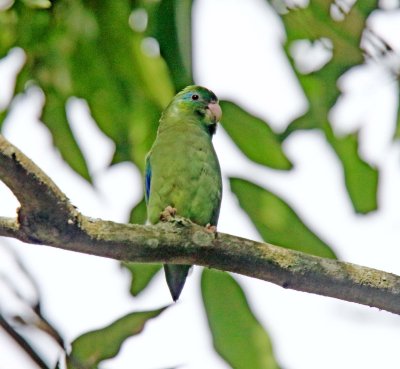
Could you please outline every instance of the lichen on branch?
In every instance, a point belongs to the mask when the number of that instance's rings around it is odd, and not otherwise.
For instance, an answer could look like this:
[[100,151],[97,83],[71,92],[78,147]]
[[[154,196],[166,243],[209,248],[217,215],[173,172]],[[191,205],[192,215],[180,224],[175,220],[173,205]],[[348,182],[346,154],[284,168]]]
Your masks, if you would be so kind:
[[0,236],[15,238],[27,243],[42,244],[67,250],[127,261],[187,264],[195,264],[241,274],[271,282],[286,288],[323,295],[374,307],[400,315],[400,276],[366,267],[335,260],[322,258],[276,246],[221,233],[212,234],[203,228],[186,220],[177,218],[171,222],[148,226],[132,224],[123,224],[86,217],[76,210],[65,195],[46,174],[19,150],[0,135],[0,179],[8,186],[18,199],[21,205],[16,218],[0,217]]

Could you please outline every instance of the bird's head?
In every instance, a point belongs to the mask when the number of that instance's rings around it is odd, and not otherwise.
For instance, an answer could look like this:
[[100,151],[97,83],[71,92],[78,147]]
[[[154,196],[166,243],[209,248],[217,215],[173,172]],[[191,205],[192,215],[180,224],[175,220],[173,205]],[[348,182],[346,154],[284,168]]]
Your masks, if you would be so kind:
[[172,110],[174,114],[191,115],[200,121],[211,135],[215,133],[217,122],[221,119],[222,111],[218,103],[218,99],[212,91],[200,86],[188,86],[178,93],[173,99],[167,110]]

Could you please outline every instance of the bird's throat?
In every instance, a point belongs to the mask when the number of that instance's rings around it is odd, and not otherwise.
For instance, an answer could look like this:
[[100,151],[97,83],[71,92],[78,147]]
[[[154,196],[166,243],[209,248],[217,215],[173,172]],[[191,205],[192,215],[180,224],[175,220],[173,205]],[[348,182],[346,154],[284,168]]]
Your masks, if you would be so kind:
[[216,132],[217,126],[216,122],[215,124],[212,124],[207,126],[207,130],[209,134],[212,137]]

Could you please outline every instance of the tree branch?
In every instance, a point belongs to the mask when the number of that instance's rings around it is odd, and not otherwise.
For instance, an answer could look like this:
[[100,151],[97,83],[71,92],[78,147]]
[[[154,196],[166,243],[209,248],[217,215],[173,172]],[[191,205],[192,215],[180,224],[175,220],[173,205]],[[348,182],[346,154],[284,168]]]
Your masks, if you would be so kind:
[[400,277],[389,273],[340,261],[322,258],[264,243],[257,242],[222,233],[214,235],[187,220],[178,218],[174,221],[153,226],[144,226],[132,224],[122,224],[85,217],[72,206],[67,198],[43,172],[16,148],[0,136],[0,177],[14,193],[21,203],[17,219],[0,218],[0,236],[12,237],[28,243],[43,244],[63,249],[126,261],[186,264],[195,264],[238,273],[271,282],[286,288],[323,295],[374,307],[400,315]]

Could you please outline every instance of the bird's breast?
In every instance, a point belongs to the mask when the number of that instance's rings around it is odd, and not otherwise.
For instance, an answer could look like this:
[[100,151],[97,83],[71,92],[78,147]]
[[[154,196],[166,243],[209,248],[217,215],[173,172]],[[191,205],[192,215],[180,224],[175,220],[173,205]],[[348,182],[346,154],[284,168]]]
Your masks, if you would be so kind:
[[186,129],[178,132],[166,131],[159,135],[152,149],[151,157],[152,179],[149,201],[149,219],[153,224],[158,221],[159,213],[169,206],[175,207],[179,215],[188,218],[201,225],[206,225],[207,223],[216,224],[221,200],[221,177],[219,163],[209,136],[202,131]]

